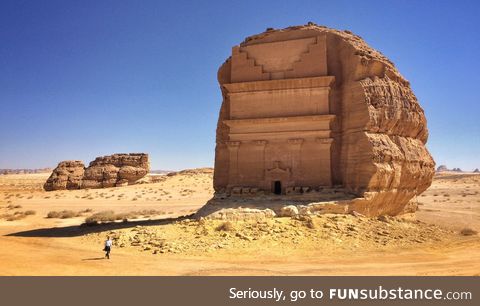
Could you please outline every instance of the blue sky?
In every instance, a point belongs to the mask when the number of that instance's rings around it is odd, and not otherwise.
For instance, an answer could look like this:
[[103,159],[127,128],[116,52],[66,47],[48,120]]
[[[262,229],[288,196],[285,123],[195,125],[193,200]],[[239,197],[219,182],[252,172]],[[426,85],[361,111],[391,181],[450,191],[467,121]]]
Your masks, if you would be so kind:
[[280,28],[312,22],[339,29],[348,29],[361,36],[372,46],[390,58],[409,81],[427,115],[430,136],[428,146],[437,163],[469,170],[480,166],[480,102],[478,89],[480,82],[480,5],[474,1],[229,1],[2,1],[0,5],[0,168],[33,168],[53,166],[60,160],[79,159],[88,162],[96,156],[119,152],[149,152],[153,169],[177,169],[213,165],[216,121],[221,102],[221,97],[216,78],[217,69],[230,54],[232,46],[241,42],[246,36],[262,32],[268,27]]

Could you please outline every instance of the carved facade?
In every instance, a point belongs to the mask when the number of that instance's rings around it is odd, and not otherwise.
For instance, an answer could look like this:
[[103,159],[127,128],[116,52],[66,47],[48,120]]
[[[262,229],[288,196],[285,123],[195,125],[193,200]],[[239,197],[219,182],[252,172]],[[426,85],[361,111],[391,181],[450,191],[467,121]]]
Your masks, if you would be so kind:
[[360,211],[386,212],[392,214],[399,212],[413,196],[423,191],[430,185],[434,171],[434,162],[424,145],[428,135],[424,114],[406,80],[398,72],[390,61],[377,51],[371,48],[359,37],[347,31],[339,31],[310,24],[281,30],[272,30],[249,37],[241,45],[232,47],[232,56],[219,68],[218,77],[223,96],[223,101],[218,124],[214,179],[215,191],[233,194],[253,194],[260,190],[268,194],[288,194],[293,190],[318,190],[326,187],[339,186],[359,197],[353,206]]

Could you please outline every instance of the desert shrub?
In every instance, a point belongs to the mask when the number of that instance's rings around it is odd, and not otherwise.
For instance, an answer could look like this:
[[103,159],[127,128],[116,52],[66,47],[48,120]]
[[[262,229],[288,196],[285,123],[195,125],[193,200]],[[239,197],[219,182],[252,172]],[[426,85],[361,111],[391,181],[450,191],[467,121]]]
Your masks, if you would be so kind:
[[5,219],[7,220],[5,221],[14,221],[19,220],[24,218],[26,216],[23,214],[9,214],[11,215],[7,215]]
[[137,216],[136,212],[126,212],[124,213],[119,213],[115,214],[115,220],[125,220],[138,218],[138,214]]
[[4,219],[7,221],[14,221],[22,219],[28,216],[29,215],[34,215],[36,212],[33,210],[29,210],[25,211],[19,211],[15,212],[12,214],[4,214],[0,216],[0,218]]
[[58,218],[63,219],[72,218],[76,217],[80,215],[80,213],[70,210],[64,210],[62,211],[51,211],[47,214],[47,218]]
[[51,211],[47,213],[47,218],[59,218],[60,214],[60,212],[56,211]]
[[114,221],[116,220],[116,216],[114,212],[115,211],[108,210],[110,211],[102,211],[94,214],[86,218],[85,221],[86,224],[96,224],[100,222],[105,222]]
[[478,232],[470,228],[465,228],[460,231],[461,235],[466,236],[472,236],[478,234]]
[[218,231],[230,231],[234,230],[234,227],[232,223],[233,222],[227,221],[219,225],[216,229]]
[[11,204],[7,206],[7,209],[19,209],[23,207],[20,205],[15,205]]

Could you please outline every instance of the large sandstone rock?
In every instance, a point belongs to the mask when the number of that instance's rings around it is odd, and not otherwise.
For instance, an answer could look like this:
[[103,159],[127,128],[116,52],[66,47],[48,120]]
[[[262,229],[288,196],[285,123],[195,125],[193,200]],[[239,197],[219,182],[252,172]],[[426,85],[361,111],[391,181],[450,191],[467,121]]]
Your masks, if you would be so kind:
[[49,177],[44,185],[44,189],[47,191],[59,190],[74,189],[80,189],[82,184],[82,180],[84,173],[84,166],[83,162],[70,160],[71,161],[64,161],[60,162]]
[[148,174],[150,169],[148,154],[138,153],[132,153],[128,154],[116,154],[102,157],[98,157],[90,163],[88,168],[84,168],[83,162],[77,161],[66,161],[59,164],[45,184],[44,189],[48,191],[55,190],[72,189],[103,188],[119,186],[125,186],[136,182]]
[[130,154],[116,154],[107,156],[99,157],[92,161],[89,166],[85,171],[84,182],[87,188],[93,188],[121,186],[125,185],[126,183],[131,184],[145,176],[149,171],[149,162],[147,154],[139,153],[132,153]]
[[310,23],[304,26],[297,26],[279,30],[270,30],[247,38],[238,46],[232,47],[232,54],[219,69],[218,77],[223,97],[217,128],[214,185],[216,193],[227,193],[244,188],[257,188],[268,193],[285,194],[287,190],[315,189],[326,186],[341,186],[357,197],[348,204],[349,210],[366,215],[395,215],[403,212],[410,200],[428,188],[435,172],[435,163],[425,146],[428,136],[425,115],[407,81],[384,55],[367,45],[362,38],[348,31],[339,31]]

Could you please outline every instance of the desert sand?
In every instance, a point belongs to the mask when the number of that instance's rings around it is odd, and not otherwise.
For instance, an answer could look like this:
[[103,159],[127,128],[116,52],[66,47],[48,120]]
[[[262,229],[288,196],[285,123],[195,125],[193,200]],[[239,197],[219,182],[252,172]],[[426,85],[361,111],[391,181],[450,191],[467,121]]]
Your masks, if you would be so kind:
[[[480,232],[480,175],[448,172],[437,174],[431,187],[416,199],[420,209],[413,215],[391,218],[370,218],[348,215],[325,215],[302,219],[278,218],[263,221],[227,222],[212,220],[195,221],[188,218],[213,196],[211,169],[202,169],[172,176],[149,176],[145,183],[124,187],[44,192],[42,186],[49,174],[12,174],[0,176],[0,275],[480,275],[480,239],[477,234],[467,235],[459,233],[467,228]],[[80,226],[89,215],[112,209],[116,214],[136,212],[133,219],[94,226]],[[115,242],[110,260],[103,259],[103,241],[107,235],[113,236]],[[79,215],[63,219],[46,217],[50,211],[70,210]]]

